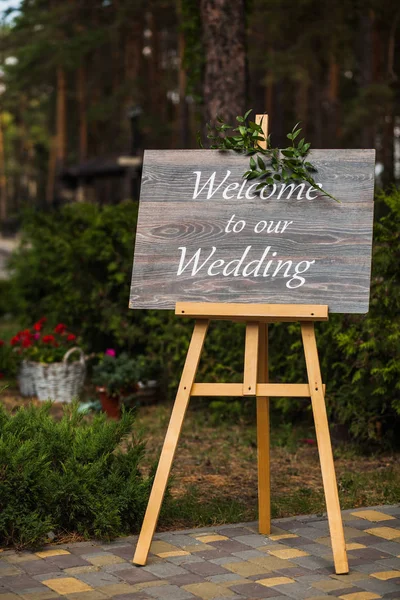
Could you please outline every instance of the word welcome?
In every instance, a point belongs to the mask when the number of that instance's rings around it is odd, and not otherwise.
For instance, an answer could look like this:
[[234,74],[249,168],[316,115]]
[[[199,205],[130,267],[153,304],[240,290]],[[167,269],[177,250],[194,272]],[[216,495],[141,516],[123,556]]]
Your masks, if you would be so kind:
[[305,273],[315,261],[303,260],[297,263],[291,260],[284,261],[275,259],[277,252],[271,251],[271,246],[267,246],[263,252],[260,258],[246,263],[246,259],[252,248],[249,244],[243,252],[240,258],[227,261],[221,258],[210,262],[217,250],[214,245],[207,256],[200,247],[188,260],[186,257],[188,247],[182,246],[178,248],[181,252],[180,262],[177,271],[177,276],[179,276],[187,270],[191,271],[190,276],[193,277],[202,271],[204,275],[212,277],[220,275],[224,277],[232,276],[237,277],[261,277],[265,278],[269,277],[274,278],[279,274],[288,279],[285,286],[290,289],[295,289],[301,287],[307,281],[300,275]]
[[[202,171],[192,171],[196,176],[196,180],[192,199],[196,199],[205,190],[209,201],[219,190],[225,200],[240,199],[245,199],[250,200],[258,197],[264,200],[276,195],[277,193],[277,199],[285,198],[290,199],[294,193],[297,199],[305,198],[311,200],[317,198],[320,190],[311,186],[307,187],[305,183],[297,184],[275,184],[265,187],[255,194],[251,192],[259,185],[260,180],[257,180],[253,183],[249,185],[247,179],[241,184],[237,182],[227,183],[232,171],[227,170],[225,177],[218,185],[215,183],[216,171],[212,173],[206,182],[201,182]],[[318,188],[322,188],[322,184],[317,183]]]

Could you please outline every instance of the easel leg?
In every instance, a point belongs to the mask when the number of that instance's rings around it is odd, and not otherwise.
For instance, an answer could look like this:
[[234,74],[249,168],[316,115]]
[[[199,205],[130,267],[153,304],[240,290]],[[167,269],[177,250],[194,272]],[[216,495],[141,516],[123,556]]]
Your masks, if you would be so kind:
[[153,485],[133,560],[133,564],[145,565],[161,507],[176,448],[190,396],[191,390],[195,377],[209,322],[208,320],[196,322],[186,359],[181,379],[165,439]]
[[336,574],[345,574],[349,572],[342,520],[339,501],[329,429],[323,389],[313,322],[302,322],[301,327],[312,405],[324,488],[331,539]]
[[[259,532],[263,534],[269,534],[271,530],[270,486],[270,434],[269,411],[269,397],[257,397],[257,441],[258,463],[258,497],[259,519]],[[268,383],[268,325],[264,323],[259,323],[259,349],[258,372],[258,383]]]

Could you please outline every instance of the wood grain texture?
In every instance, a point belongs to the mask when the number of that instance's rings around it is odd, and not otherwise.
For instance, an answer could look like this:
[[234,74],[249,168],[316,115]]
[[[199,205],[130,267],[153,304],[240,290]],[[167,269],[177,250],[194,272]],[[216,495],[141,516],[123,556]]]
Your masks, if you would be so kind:
[[[325,189],[341,200],[340,204],[320,193],[313,199],[305,198],[308,186],[281,193],[280,183],[271,198],[261,199],[250,187],[254,182],[244,182],[242,175],[248,166],[248,158],[234,153],[205,150],[174,151],[146,151],[145,155],[130,301],[130,308],[156,308],[173,309],[177,300],[190,302],[328,304],[330,312],[364,313],[368,311],[369,299],[372,237],[374,173],[374,150],[316,150],[310,153],[310,160],[316,167],[315,179]],[[193,274],[193,263],[186,264],[199,251],[198,272]],[[237,221],[246,221],[243,230],[229,231]],[[202,188],[215,172],[211,198],[209,184]],[[314,261],[303,274],[295,274],[306,266],[305,261]],[[234,218],[227,232],[227,224],[234,214]],[[318,193],[308,192],[312,198]],[[262,232],[263,222],[268,223]]]

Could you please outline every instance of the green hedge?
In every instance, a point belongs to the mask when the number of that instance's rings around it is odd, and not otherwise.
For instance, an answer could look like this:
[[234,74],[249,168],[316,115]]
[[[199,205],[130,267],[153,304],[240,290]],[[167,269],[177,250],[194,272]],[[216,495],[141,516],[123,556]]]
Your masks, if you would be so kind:
[[[104,415],[96,416],[90,424],[83,421],[83,417],[77,413],[76,406],[69,407],[60,421],[55,421],[49,414],[51,404],[47,403],[38,408],[32,405],[11,415],[0,406],[0,546],[12,545],[18,548],[39,545],[45,541],[50,530],[55,534],[76,532],[86,537],[98,537],[109,539],[119,535],[137,532],[142,521],[152,480],[142,476],[139,467],[144,449],[143,444],[130,437],[134,420],[133,414],[124,413],[120,421],[107,420]],[[118,449],[124,441],[124,453]]]
[[[24,246],[12,259],[14,311],[27,326],[35,319],[45,315],[82,333],[89,350],[101,351],[110,346],[162,359],[171,397],[179,380],[193,324],[185,319],[178,319],[171,311],[131,311],[127,308],[132,264],[137,207],[133,202],[127,202],[116,206],[98,207],[94,205],[78,204],[66,206],[56,213],[31,215],[24,226]],[[400,279],[400,191],[395,190],[379,200],[379,211],[388,213],[376,224],[370,313],[366,316],[332,315],[328,323],[318,325],[317,334],[324,378],[328,386],[327,400],[332,422],[343,425],[355,439],[369,444],[372,439],[377,446],[394,446],[399,439],[400,409],[399,373],[400,299],[399,293]],[[244,332],[241,325],[221,322],[212,325],[199,369],[199,380],[240,381],[242,377]],[[304,381],[306,375],[298,325],[281,324],[270,328],[271,377],[276,381]],[[291,399],[276,399],[273,404],[278,419],[290,421],[310,415],[309,401]],[[218,403],[218,415],[237,417],[237,405],[226,404],[226,410]]]

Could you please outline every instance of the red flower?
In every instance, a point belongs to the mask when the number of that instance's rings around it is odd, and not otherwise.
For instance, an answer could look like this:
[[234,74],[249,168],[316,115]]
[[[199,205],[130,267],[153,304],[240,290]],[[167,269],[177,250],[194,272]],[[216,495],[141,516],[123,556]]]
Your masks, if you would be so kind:
[[38,322],[34,324],[33,328],[36,332],[40,332],[42,330],[43,324],[41,321],[38,321]]
[[2,341],[0,338],[0,348],[2,345],[3,347],[5,343],[3,339]]
[[18,344],[20,340],[20,337],[18,333],[17,335],[16,335],[12,338],[10,342],[13,346]]
[[2,373],[0,373],[0,379],[3,379],[4,378],[4,374]]
[[66,329],[66,325],[60,323],[54,328],[55,333],[59,334],[63,334]]
[[70,333],[69,335],[68,333],[67,340],[68,341],[74,341],[76,339],[76,335]]
[[48,320],[44,317],[43,317],[41,318],[40,318],[38,322],[43,324],[44,323]]
[[43,343],[48,344],[54,343],[55,339],[53,335],[44,335],[42,339]]
[[26,337],[30,337],[32,335],[30,330],[28,329],[26,329],[22,331],[21,330],[20,335]]
[[24,337],[24,339],[22,341],[22,347],[25,348],[29,348],[32,344],[32,343],[29,337]]

